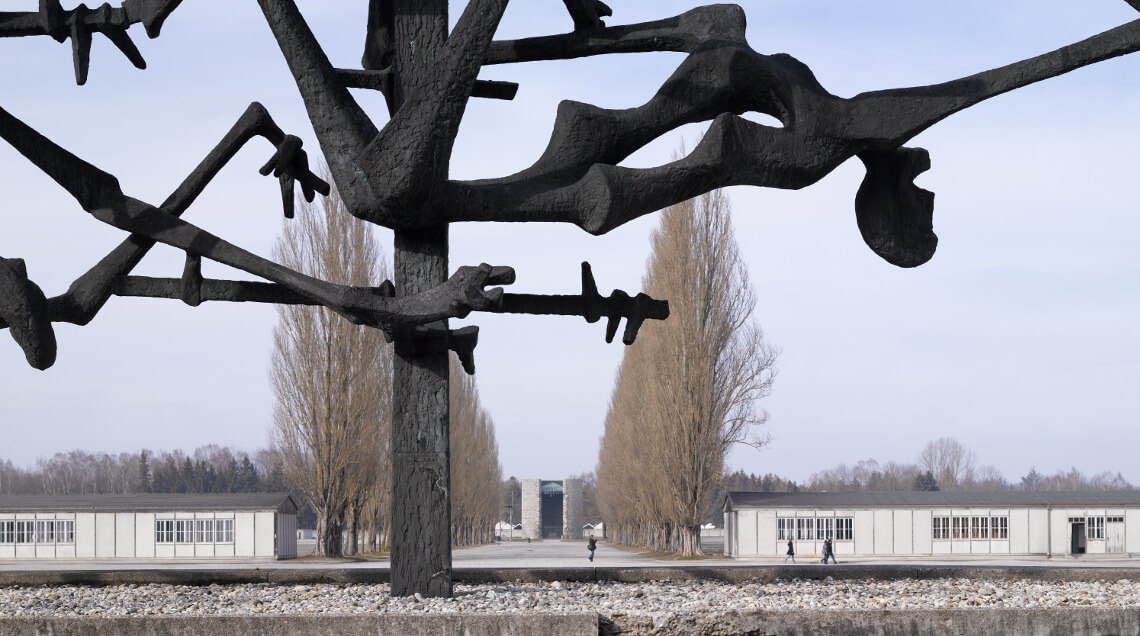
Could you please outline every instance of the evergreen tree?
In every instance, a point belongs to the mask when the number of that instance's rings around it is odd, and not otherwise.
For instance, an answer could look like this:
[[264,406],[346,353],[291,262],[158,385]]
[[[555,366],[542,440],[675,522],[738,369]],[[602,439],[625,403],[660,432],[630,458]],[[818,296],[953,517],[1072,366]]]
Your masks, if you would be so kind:
[[1021,488],[1025,490],[1032,491],[1038,490],[1041,482],[1041,475],[1036,471],[1035,467],[1031,467],[1030,471],[1026,475],[1021,478],[1020,483]]
[[152,477],[148,451],[142,450],[139,456],[137,472],[136,492],[143,493],[148,493],[152,491]]
[[260,478],[256,468],[250,459],[248,455],[243,455],[239,473],[240,477],[237,488],[234,492],[258,492]]
[[939,489],[935,476],[931,470],[928,470],[917,475],[914,481],[913,490],[918,491],[938,491]]

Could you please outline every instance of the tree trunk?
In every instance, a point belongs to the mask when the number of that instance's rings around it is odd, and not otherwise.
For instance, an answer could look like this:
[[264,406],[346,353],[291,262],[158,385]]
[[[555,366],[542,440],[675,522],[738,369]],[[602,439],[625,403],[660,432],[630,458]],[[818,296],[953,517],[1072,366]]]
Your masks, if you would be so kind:
[[678,528],[680,543],[680,555],[685,557],[700,556],[704,555],[701,546],[701,529],[700,525],[685,525]]
[[318,541],[317,548],[319,556],[334,557],[343,556],[342,533],[342,524],[338,518],[327,510],[317,510],[317,537]]
[[345,551],[347,555],[356,555],[360,554],[360,543],[359,538],[361,530],[360,525],[359,503],[352,503],[351,512],[346,516],[347,538],[347,547]]
[[[407,596],[417,593],[433,597],[450,597],[452,593],[451,553],[450,488],[448,350],[425,346],[430,343],[414,342],[408,333],[397,342],[394,365],[393,472],[391,559],[392,596]],[[401,295],[413,294],[443,283],[447,277],[447,227],[414,231],[397,231],[395,239],[395,273],[397,293]],[[447,328],[445,321],[429,327]]]

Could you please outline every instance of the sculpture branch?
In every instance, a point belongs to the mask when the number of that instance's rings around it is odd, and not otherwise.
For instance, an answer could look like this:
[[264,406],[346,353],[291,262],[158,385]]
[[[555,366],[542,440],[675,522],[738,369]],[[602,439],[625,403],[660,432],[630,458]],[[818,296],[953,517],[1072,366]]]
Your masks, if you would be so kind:
[[658,52],[692,52],[706,42],[716,39],[745,45],[746,18],[743,10],[737,5],[712,5],[693,9],[672,18],[636,24],[525,39],[493,42],[484,61],[486,65],[570,59],[608,54]]
[[[469,311],[491,309],[501,301],[502,289],[483,289],[514,277],[510,268],[463,267],[442,285],[418,294],[397,298],[315,279],[248,252],[178,218],[227,159],[258,130],[271,138],[280,139],[278,151],[267,167],[290,179],[299,178],[310,197],[314,188],[327,193],[329,187],[306,170],[299,172],[305,157],[296,148],[284,150],[291,138],[265,120],[264,109],[255,103],[222,144],[167,201],[174,213],[124,195],[116,179],[58,146],[0,108],[0,135],[64,188],[92,215],[108,224],[132,233],[132,237],[76,282],[67,294],[49,303],[40,290],[28,277],[22,261],[0,259],[0,320],[10,328],[34,367],[45,368],[55,361],[55,343],[50,326],[53,321],[86,322],[100,309],[117,284],[157,241],[183,250],[191,257],[205,257],[259,276],[335,311],[354,322],[390,329],[468,315]],[[188,298],[181,290],[179,298]]]
[[[531,168],[504,179],[448,183],[434,204],[433,214],[455,221],[537,221],[574,223],[595,234],[602,234],[630,220],[719,187],[743,185],[798,189],[816,182],[847,159],[870,150],[889,153],[936,122],[980,101],[1102,60],[1140,50],[1140,20],[1046,54],[1003,67],[939,85],[865,93],[850,99],[836,98],[819,85],[807,67],[788,55],[760,55],[745,45],[711,40],[692,53],[649,103],[630,110],[607,110],[576,102],[563,102],[548,149]],[[925,262],[933,253],[933,234],[927,224],[904,218],[909,214],[928,216],[928,196],[914,196],[912,181],[888,179],[907,192],[864,197],[864,201],[913,201],[924,206],[920,210],[863,208],[862,214],[890,216],[879,226],[907,235],[867,240],[886,260],[908,267]],[[655,169],[632,169],[616,165],[633,152],[672,129],[712,118],[712,126],[689,156]],[[784,122],[782,128],[761,125],[737,116],[746,111],[764,112]]]
[[[84,325],[91,321],[109,298],[117,281],[133,270],[155,244],[153,239],[139,235],[132,235],[73,283],[65,294],[48,300],[53,321]],[[221,141],[174,192],[164,202],[161,207],[167,213],[177,217],[184,213],[208,184],[248,141],[257,136],[264,138],[279,148],[289,137],[276,124],[262,105],[254,102],[245,112]],[[316,190],[327,195],[330,187],[309,170],[304,155],[300,152],[280,164],[281,168],[300,181],[307,199],[311,201]],[[287,208],[293,204],[291,195],[285,202]]]
[[342,197],[351,211],[368,207],[371,203],[370,185],[366,176],[360,172],[358,163],[366,147],[378,134],[377,128],[349,92],[292,0],[257,0],[284,55],[305,103],[312,125]]
[[178,7],[182,0],[126,0],[118,9],[105,4],[94,11],[82,4],[71,10],[62,10],[59,0],[40,0],[39,12],[0,12],[0,37],[49,36],[61,43],[70,38],[72,42],[76,82],[81,85],[85,84],[88,76],[92,33],[102,33],[139,69],[146,69],[145,60],[127,33],[127,29],[133,24],[142,23],[150,39],[158,37],[165,19]]

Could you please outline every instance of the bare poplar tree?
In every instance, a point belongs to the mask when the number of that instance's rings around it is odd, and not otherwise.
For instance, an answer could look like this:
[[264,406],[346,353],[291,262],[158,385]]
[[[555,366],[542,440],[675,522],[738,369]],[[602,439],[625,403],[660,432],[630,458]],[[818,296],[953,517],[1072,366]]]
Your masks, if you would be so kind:
[[[350,545],[354,548],[368,495],[384,479],[378,476],[388,471],[386,448],[391,436],[391,350],[380,331],[353,324],[326,307],[279,306],[270,376],[276,399],[270,443],[283,458],[288,481],[317,513],[318,554],[337,557],[343,552],[341,537],[347,523]],[[380,247],[369,225],[350,216],[336,191],[317,204],[301,203],[302,209],[295,222],[287,224],[275,250],[275,257],[289,268],[342,285],[374,287],[388,275]],[[372,501],[372,510],[386,502]]]
[[458,360],[452,355],[450,370],[450,390],[451,500],[452,545],[473,545],[490,541],[494,533],[494,524],[500,519],[502,491],[502,475],[493,420],[481,405],[474,377],[464,373]]
[[[756,409],[756,402],[770,393],[777,351],[766,343],[760,327],[751,319],[756,300],[734,237],[728,200],[720,190],[668,207],[652,237],[653,251],[644,283],[649,295],[668,289],[671,294],[671,320],[646,328],[641,345],[626,352],[631,365],[623,364],[610,415],[616,426],[627,428],[626,434],[613,434],[622,461],[636,462],[638,468],[628,472],[646,484],[633,490],[646,497],[645,487],[656,491],[651,510],[644,511],[653,527],[650,543],[687,555],[701,555],[700,532],[710,496],[723,471],[725,454],[734,442],[762,446],[767,439],[755,433],[767,416]],[[603,462],[613,462],[619,458],[603,456]],[[607,425],[607,444],[612,428]]]

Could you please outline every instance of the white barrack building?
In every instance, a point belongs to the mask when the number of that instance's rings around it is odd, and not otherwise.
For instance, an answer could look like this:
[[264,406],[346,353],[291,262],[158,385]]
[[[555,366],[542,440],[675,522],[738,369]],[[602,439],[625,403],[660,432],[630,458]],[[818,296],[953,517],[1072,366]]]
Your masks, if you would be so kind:
[[31,495],[0,495],[0,560],[97,559],[170,560],[175,559],[242,559],[268,560],[295,558],[297,554],[297,505],[288,494],[160,494],[47,496]]
[[922,555],[1036,555],[1127,554],[1140,551],[1140,491],[1096,491],[1072,492],[1009,491],[1005,492],[818,492],[776,493],[730,492],[723,503],[725,526],[725,554],[732,557],[783,556],[791,539],[797,555],[820,555],[824,540],[831,537],[836,555],[871,556]]

